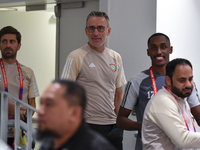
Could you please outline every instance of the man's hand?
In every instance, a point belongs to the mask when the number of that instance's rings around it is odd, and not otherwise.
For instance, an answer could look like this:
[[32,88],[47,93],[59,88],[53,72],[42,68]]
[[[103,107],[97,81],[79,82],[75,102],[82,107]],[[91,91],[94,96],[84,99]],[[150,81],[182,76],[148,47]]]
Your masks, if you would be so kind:
[[[36,108],[35,98],[29,98],[28,100],[28,104],[35,108]],[[33,110],[32,115],[33,117],[34,112]],[[27,111],[26,114],[27,116]]]
[[120,88],[116,88],[114,102],[115,110],[114,110],[116,114],[117,116],[119,111],[120,106],[123,96],[123,92],[122,87],[118,87]]
[[[13,118],[14,118],[15,112],[15,105],[9,103],[8,106],[8,114]],[[20,111],[20,119],[23,120],[25,119],[23,113]],[[26,110],[28,109],[21,107],[20,106],[20,110],[27,111]]]
[[117,125],[118,127],[123,129],[126,130],[132,131],[133,130],[141,130],[142,126],[142,122],[139,122],[133,121],[127,117],[130,115],[130,114],[132,110],[127,109],[121,106],[120,105],[120,109],[117,117]]

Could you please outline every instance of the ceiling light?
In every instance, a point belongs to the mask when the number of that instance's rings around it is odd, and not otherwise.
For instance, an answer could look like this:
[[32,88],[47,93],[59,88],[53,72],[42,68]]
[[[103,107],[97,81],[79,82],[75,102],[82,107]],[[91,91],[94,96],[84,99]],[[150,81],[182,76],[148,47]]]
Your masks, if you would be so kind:
[[17,11],[17,9],[15,8],[10,8],[12,7],[8,8],[0,8],[0,11]]

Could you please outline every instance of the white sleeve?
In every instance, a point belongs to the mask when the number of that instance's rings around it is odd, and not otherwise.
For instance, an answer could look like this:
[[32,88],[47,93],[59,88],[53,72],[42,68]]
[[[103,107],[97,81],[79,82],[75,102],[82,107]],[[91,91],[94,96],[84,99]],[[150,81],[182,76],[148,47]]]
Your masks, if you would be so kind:
[[188,131],[186,126],[180,117],[177,105],[170,100],[165,98],[164,100],[161,100],[161,102],[155,101],[157,102],[152,109],[153,110],[155,110],[150,116],[151,119],[162,129],[176,146],[180,148],[200,148],[200,134],[195,132],[192,132]]
[[191,94],[187,99],[188,103],[191,109],[192,108],[196,106],[200,105],[198,92],[196,86],[194,82],[193,83],[193,90]]
[[61,79],[67,79],[75,81],[78,75],[80,70],[81,62],[76,53],[76,51],[74,51],[67,56],[65,64],[62,72]]
[[123,107],[127,109],[132,110],[134,107],[137,101],[137,99],[139,91],[139,86],[138,88],[138,92],[135,87],[134,89],[134,83],[132,81],[128,81],[126,85],[126,86],[123,98],[121,105]]

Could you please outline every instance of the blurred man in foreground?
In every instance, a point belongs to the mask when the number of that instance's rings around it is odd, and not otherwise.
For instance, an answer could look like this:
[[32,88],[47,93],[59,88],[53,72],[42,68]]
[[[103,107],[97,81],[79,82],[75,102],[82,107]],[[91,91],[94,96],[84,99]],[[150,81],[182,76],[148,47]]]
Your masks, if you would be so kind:
[[41,141],[40,150],[59,150],[63,149],[72,150],[115,150],[102,136],[95,132],[90,129],[85,122],[83,115],[84,113],[86,102],[86,98],[85,91],[82,86],[75,82],[67,80],[56,80],[48,87],[42,95],[40,101],[40,107],[38,113],[38,121],[39,129],[37,135],[37,139]]

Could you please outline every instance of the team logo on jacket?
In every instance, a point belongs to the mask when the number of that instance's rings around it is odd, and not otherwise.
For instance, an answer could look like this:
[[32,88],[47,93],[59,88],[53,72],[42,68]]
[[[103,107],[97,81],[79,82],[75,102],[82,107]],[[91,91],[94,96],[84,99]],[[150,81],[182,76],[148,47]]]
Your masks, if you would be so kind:
[[115,64],[110,64],[110,67],[113,73],[114,72],[116,71],[116,67]]

